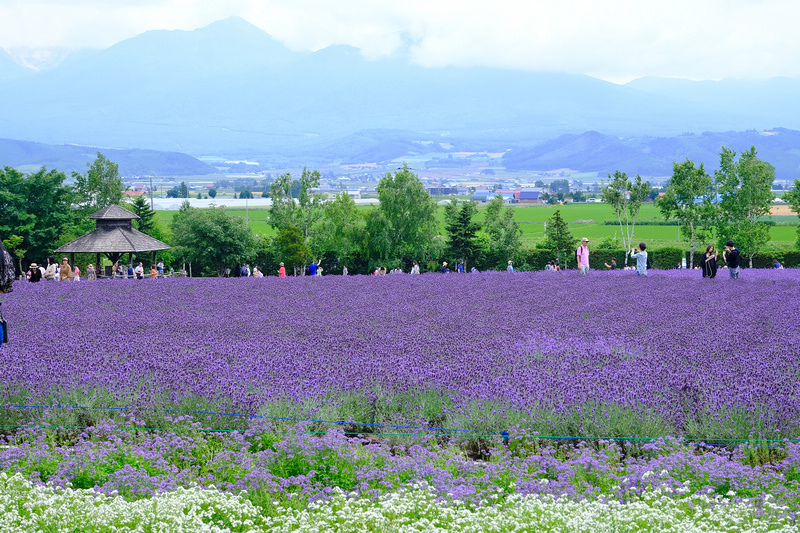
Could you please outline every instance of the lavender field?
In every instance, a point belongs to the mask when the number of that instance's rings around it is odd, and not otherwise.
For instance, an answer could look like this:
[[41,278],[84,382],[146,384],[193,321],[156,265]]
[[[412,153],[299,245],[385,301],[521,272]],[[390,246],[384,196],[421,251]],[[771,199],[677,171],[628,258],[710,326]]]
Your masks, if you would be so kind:
[[[0,456],[0,525],[14,531],[42,518],[20,502],[52,498],[88,524],[96,511],[76,489],[109,498],[122,530],[141,499],[164,498],[163,508],[194,509],[198,497],[227,519],[197,519],[229,530],[322,528],[343,509],[385,517],[375,528],[405,530],[399,517],[446,530],[487,523],[479,508],[494,506],[499,531],[518,526],[564,530],[600,530],[610,516],[631,528],[663,525],[664,515],[678,531],[718,513],[714,527],[767,530],[795,527],[800,498],[800,438],[800,271],[744,271],[740,280],[702,279],[695,272],[657,271],[643,280],[625,272],[594,272],[586,279],[574,272],[411,276],[117,281],[18,285],[2,307],[12,327],[12,343],[2,346],[0,372],[4,447]],[[392,506],[428,510],[412,517]],[[586,515],[580,528],[569,517]],[[547,437],[583,437],[575,441]],[[151,520],[171,520],[169,513]]]
[[[488,435],[506,431],[596,437],[800,438],[800,272],[784,271],[749,271],[739,281],[702,279],[694,272],[657,272],[648,279],[637,279],[626,272],[596,273],[584,280],[573,272],[325,278],[109,281],[89,283],[20,285],[3,307],[14,328],[13,342],[4,348],[0,380],[6,404],[25,405],[55,404],[192,410],[454,428]],[[31,421],[44,414],[41,409],[12,409],[7,415]],[[92,412],[82,418],[104,417],[110,413]],[[236,423],[233,416],[214,424]]]

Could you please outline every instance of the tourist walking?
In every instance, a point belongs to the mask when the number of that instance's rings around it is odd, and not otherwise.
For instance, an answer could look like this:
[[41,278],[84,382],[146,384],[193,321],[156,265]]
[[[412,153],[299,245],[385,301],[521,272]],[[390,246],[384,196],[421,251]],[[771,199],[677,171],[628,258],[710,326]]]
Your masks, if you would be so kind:
[[588,247],[589,239],[584,237],[581,241],[581,244],[576,251],[576,261],[582,275],[587,275],[589,271],[589,252]]
[[136,279],[144,279],[144,274],[143,263],[139,262],[137,266],[136,268],[135,266],[134,272]]
[[[164,264],[163,259],[160,259],[158,263],[156,265],[157,273],[158,277],[164,277]],[[229,275],[230,270],[231,269],[227,268],[227,272]]]
[[284,262],[280,262],[278,272],[278,277],[281,278],[285,278],[286,276],[286,268],[285,270]]
[[73,269],[73,273],[72,271],[74,281],[78,282],[79,280],[80,282],[80,276],[81,272],[77,264],[76,264]]
[[639,276],[647,276],[647,259],[648,255],[646,251],[646,245],[643,241],[639,245],[638,252],[635,248],[631,249],[631,258],[636,259],[636,274]]
[[413,264],[410,274],[414,274],[419,275],[420,273],[420,267],[417,261],[413,261]]
[[96,279],[96,272],[94,267],[92,263],[87,266],[87,281],[97,280]]
[[706,250],[704,254],[703,269],[703,278],[715,278],[718,270],[717,259],[718,255],[715,250],[713,245],[709,245]]
[[464,261],[462,260],[461,259],[458,263],[456,268],[457,272],[457,273],[461,274],[465,273],[464,266]]
[[443,262],[442,264],[441,271],[442,274],[446,274],[449,273],[448,263],[447,262]]
[[511,260],[509,260],[507,264],[507,272],[514,272],[513,261]]
[[734,245],[734,240],[727,240],[723,254],[723,259],[726,263],[729,271],[730,279],[738,279],[740,267],[739,262],[740,257],[738,249]]
[[343,266],[342,273],[343,276],[347,276],[348,274],[348,270],[346,266]]

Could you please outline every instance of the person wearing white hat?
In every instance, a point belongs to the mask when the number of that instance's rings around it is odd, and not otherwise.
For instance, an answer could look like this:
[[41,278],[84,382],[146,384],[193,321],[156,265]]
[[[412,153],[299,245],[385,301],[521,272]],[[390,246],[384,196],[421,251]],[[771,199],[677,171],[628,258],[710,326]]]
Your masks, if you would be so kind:
[[581,241],[581,245],[576,251],[576,259],[578,266],[580,270],[583,275],[587,275],[589,271],[589,252],[588,247],[589,239],[584,237]]
[[509,260],[507,265],[507,272],[514,272],[513,261],[511,260]]

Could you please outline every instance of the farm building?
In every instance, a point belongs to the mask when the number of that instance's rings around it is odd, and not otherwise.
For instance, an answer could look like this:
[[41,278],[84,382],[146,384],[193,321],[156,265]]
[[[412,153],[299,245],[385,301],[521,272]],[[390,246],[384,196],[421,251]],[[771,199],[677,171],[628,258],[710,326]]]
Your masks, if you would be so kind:
[[543,203],[541,197],[541,191],[534,189],[524,189],[520,191],[519,200],[520,203],[535,203],[539,204]]

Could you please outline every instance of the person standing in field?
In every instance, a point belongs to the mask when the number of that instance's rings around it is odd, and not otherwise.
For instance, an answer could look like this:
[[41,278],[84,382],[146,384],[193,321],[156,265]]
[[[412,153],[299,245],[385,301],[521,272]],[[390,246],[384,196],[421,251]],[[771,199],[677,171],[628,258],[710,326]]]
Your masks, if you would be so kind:
[[465,261],[461,260],[457,263],[456,271],[457,269],[457,273],[461,274],[465,273],[464,266],[464,262]]
[[87,281],[97,280],[96,279],[96,272],[92,263],[87,266]]
[[279,263],[278,276],[280,278],[285,278],[286,276],[286,270],[283,262]]
[[71,281],[72,271],[67,258],[65,256],[62,260],[62,264],[59,273],[59,281]]
[[709,245],[706,250],[704,255],[703,270],[703,277],[714,278],[716,277],[718,267],[717,266],[717,258],[718,256],[715,250],[713,245]]
[[611,262],[611,264],[605,263],[604,264],[607,269],[612,270],[616,270],[617,268],[617,264],[615,258],[612,257]]
[[[163,259],[160,259],[156,266],[157,272],[158,277],[164,277],[164,264]],[[227,270],[229,275],[230,270],[229,267]]]
[[155,279],[158,275],[158,272],[157,267],[155,264],[151,264],[150,275],[151,279]]
[[45,271],[44,277],[46,281],[56,281],[57,265],[53,256],[49,256],[47,259],[48,265]]
[[419,275],[420,273],[420,267],[418,262],[417,261],[413,261],[413,265],[411,270],[410,273],[411,274]]
[[76,282],[80,281],[80,276],[81,272],[77,264],[76,264],[74,268],[73,269],[73,278]]
[[507,272],[513,273],[514,272],[513,261],[511,260],[509,260],[507,264]]
[[739,279],[739,269],[740,271],[739,260],[740,259],[739,250],[734,245],[733,240],[727,240],[723,254],[723,259],[726,263],[729,271],[730,279]]
[[143,263],[139,262],[137,266],[134,270],[135,275],[136,279],[144,279],[144,272]]
[[317,275],[317,271],[318,265],[319,267],[318,261],[312,261],[310,265],[309,266],[309,275],[311,276],[315,276]]
[[636,259],[636,272],[637,276],[647,276],[647,258],[646,245],[644,242],[640,242],[638,252],[635,248],[631,250],[631,258]]
[[576,251],[576,259],[577,263],[582,275],[587,275],[589,271],[589,252],[588,247],[589,239],[584,237],[581,241],[581,245]]
[[447,262],[443,262],[442,264],[441,271],[442,274],[446,274],[449,273],[448,263]]
[[342,270],[342,274],[343,276],[347,276],[348,274],[348,270],[346,266],[347,265],[344,265]]

